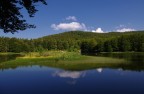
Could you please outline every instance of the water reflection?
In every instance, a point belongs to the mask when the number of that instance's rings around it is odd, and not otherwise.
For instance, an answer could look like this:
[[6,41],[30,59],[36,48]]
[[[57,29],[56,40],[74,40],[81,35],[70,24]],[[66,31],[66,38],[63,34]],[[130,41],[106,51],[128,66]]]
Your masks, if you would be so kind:
[[133,63],[139,63],[144,64],[144,53],[143,52],[135,53],[137,52],[133,52],[129,53],[100,53],[96,55],[99,56],[110,57],[115,58],[124,59]]
[[[85,66],[89,68],[87,68],[82,71],[77,71],[75,70],[71,71],[67,69],[68,70],[65,70],[59,66],[55,66],[45,63],[37,63],[37,65],[33,65],[30,63],[23,63],[25,64],[18,63],[12,64],[8,66],[7,67],[3,61],[8,60],[7,58],[3,58],[2,63],[0,63],[0,94],[60,94],[111,94],[144,94],[144,61],[143,63],[144,58],[143,55],[131,55],[127,56],[121,55],[118,57],[118,53],[117,55],[113,55],[115,59],[116,58],[127,57],[125,59],[129,61],[130,59],[130,62],[125,64],[112,64],[103,66],[99,65],[93,65]],[[57,69],[57,68],[61,68],[62,69]]]
[[[71,65],[66,64],[68,65],[66,65],[58,63],[56,64],[55,62],[54,64],[50,62],[50,63],[41,62],[37,62],[37,63],[29,61],[25,63],[20,63],[22,62],[16,63],[14,62],[10,64],[4,62],[6,61],[15,59],[18,55],[0,55],[0,70],[14,69],[19,67],[30,66],[37,65],[49,67],[59,68],[67,70],[67,72],[62,72],[58,73],[54,74],[58,76],[59,73],[60,78],[61,77],[66,77],[77,78],[83,74],[81,73],[75,72],[75,70],[84,70],[95,69],[100,73],[103,72],[103,68],[120,69],[125,70],[136,71],[140,71],[138,72],[144,71],[144,53],[103,53],[101,54],[97,55],[100,56],[116,58],[125,59],[125,60],[121,62],[123,63],[116,63],[118,62],[113,63],[97,64],[98,63],[93,64],[88,63],[84,65],[83,64],[79,64],[78,66],[73,64]],[[72,66],[77,66],[76,67],[76,68],[74,67],[74,70]],[[73,72],[68,72],[71,70],[73,70]],[[99,69],[96,69],[97,67]],[[99,63],[101,62],[97,62]]]
[[66,71],[62,70],[64,71],[57,71],[52,75],[57,76],[63,78],[68,78],[77,79],[81,77],[84,77],[86,73],[85,71],[80,71],[82,72],[76,71]]
[[[58,70],[53,73],[52,74],[53,77],[58,77],[64,79],[68,79],[65,81],[67,84],[74,85],[78,82],[78,79],[81,79],[86,77],[89,71],[90,70],[80,71],[72,71],[62,70]],[[97,71],[93,71],[97,73],[102,73],[103,72],[103,68],[99,68],[95,69],[93,69]]]
[[[57,71],[51,75],[55,76],[53,77],[67,78],[76,79],[85,77],[87,73],[87,71],[68,71],[64,70],[61,70]],[[98,73],[102,73],[103,72],[103,68],[98,68],[96,70]]]
[[97,72],[102,73],[103,69],[104,68],[100,68],[96,69]]
[[85,77],[86,73],[86,71],[68,71],[64,70],[60,70],[55,72],[52,74],[54,77],[59,77],[64,79],[64,78],[68,79],[66,81],[67,84],[74,85],[76,84],[78,79]]
[[60,94],[98,94],[138,94],[144,94],[144,72],[122,71],[124,70],[120,69],[107,69],[99,68],[91,70],[79,71],[70,71],[59,69],[47,67],[33,66],[31,67],[21,67],[17,68],[14,70],[10,70],[0,71],[0,90],[1,94]]
[[11,60],[15,60],[17,56],[18,57],[23,55],[17,54],[3,54],[5,55],[0,54],[0,63]]

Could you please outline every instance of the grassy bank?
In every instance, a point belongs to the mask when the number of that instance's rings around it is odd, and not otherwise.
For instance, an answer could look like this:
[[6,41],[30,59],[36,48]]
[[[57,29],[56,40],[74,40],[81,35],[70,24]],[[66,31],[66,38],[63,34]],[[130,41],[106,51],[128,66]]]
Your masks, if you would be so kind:
[[37,53],[28,53],[23,57],[19,57],[15,59],[17,60],[13,60],[1,63],[0,66],[1,70],[3,68],[5,69],[10,68],[14,68],[22,66],[34,66],[32,65],[46,66],[50,67],[61,68],[67,70],[82,70],[98,68],[105,67],[111,67],[116,68],[121,65],[126,64],[127,64],[125,60],[121,59],[117,59],[104,57],[85,56],[80,55],[80,53],[79,52],[75,52],[59,51],[47,51],[49,52]]
[[25,55],[23,53],[19,53],[7,52],[3,53],[5,52],[0,52],[0,55],[14,55],[18,54]]
[[33,58],[38,59],[36,58],[41,58],[54,59],[63,59],[61,60],[70,59],[68,60],[72,59],[72,60],[76,59],[80,59],[82,56],[79,52],[75,52],[61,51],[47,51],[43,52],[37,52],[25,53],[25,56],[23,57],[19,57],[22,58],[29,58],[29,59]]

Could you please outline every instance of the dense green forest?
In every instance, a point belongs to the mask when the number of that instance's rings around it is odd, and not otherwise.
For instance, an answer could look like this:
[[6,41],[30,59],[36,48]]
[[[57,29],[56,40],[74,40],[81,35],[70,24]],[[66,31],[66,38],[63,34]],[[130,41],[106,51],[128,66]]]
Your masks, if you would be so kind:
[[77,51],[81,50],[82,54],[90,54],[98,52],[122,52],[131,51],[140,52],[144,51],[144,31],[130,32],[120,33],[116,32],[104,33],[97,33],[78,31],[73,31],[69,32],[66,32],[43,37],[42,38],[32,39],[22,39],[16,38],[0,37],[0,52],[17,52],[15,53],[22,52],[38,52],[48,50],[62,50],[73,51]]

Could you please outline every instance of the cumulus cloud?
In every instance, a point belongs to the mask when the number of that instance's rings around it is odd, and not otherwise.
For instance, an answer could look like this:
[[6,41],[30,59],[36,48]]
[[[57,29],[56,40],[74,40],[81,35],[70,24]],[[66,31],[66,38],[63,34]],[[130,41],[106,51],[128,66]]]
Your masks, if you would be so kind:
[[95,29],[97,30],[92,30],[92,32],[97,33],[104,33],[104,31],[100,28]]
[[118,29],[115,31],[120,32],[125,32],[136,31],[135,29],[129,28],[121,28],[123,29]]
[[77,18],[74,16],[70,16],[66,17],[66,20],[77,21]]
[[51,27],[52,28],[55,30],[74,30],[72,31],[77,30],[87,30],[86,27],[87,26],[83,23],[75,22],[72,22],[68,23],[61,23],[57,25],[56,24],[52,24]]

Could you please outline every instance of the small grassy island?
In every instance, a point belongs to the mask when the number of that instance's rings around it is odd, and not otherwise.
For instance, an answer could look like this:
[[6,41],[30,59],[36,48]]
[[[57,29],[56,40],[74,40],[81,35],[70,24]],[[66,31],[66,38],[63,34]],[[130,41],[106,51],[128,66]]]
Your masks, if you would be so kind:
[[[95,56],[88,56],[82,55],[78,52],[74,52],[60,51],[48,51],[46,52],[41,53],[33,52],[34,53],[21,54],[21,56],[16,58],[15,60],[5,61],[7,62],[0,63],[0,68],[15,68],[19,66],[27,66],[36,65],[52,67],[65,69],[68,70],[81,70],[92,69],[104,67],[107,68],[111,67],[116,68],[120,66],[127,65],[129,64],[128,61],[127,61],[123,59],[111,58],[107,57]],[[11,54],[12,56],[12,53]]]

